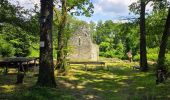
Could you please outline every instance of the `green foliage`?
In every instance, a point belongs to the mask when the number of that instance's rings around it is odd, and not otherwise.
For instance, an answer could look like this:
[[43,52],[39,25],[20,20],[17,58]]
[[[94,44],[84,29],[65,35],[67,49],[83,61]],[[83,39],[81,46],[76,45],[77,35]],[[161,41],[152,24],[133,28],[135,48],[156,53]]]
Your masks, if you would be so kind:
[[136,0],[136,1],[129,5],[129,9],[132,13],[137,14],[141,13],[140,12],[140,5],[141,1],[145,3],[145,7],[146,6],[150,3],[150,4],[153,8],[153,11],[160,11],[158,10],[163,9],[167,7],[168,5],[168,1],[166,0]]
[[137,54],[139,42],[138,35],[138,25],[137,27],[136,22],[130,23],[114,23],[110,20],[109,20],[105,22],[99,21],[96,27],[96,31],[94,35],[93,36],[95,43],[97,43],[100,47],[100,56],[109,57],[117,57],[122,59],[126,58],[126,53],[131,50],[132,50],[133,55]]
[[[14,5],[9,2],[7,1],[9,0],[3,0],[1,1],[0,2],[0,20],[1,18],[0,24],[1,22],[0,29],[0,34],[5,42],[1,47],[3,47],[3,49],[1,48],[0,52],[6,52],[11,50],[11,54],[10,55],[10,51],[8,56],[27,56],[29,55],[31,51],[29,50],[32,43],[33,42],[38,42],[39,38],[37,36],[38,34],[36,33],[39,33],[38,14],[33,15],[35,16],[30,15],[30,12],[32,13],[32,12],[25,9],[19,5]],[[0,38],[1,40],[1,36]]]
[[147,18],[146,22],[147,30],[146,30],[148,34],[147,35],[147,47],[152,48],[158,47],[160,44],[161,38],[160,38],[162,35],[164,28],[165,20],[163,19],[166,19],[167,13],[168,12],[164,9],[160,10],[158,11],[160,12],[155,11],[150,14]]
[[[147,59],[150,61],[157,61],[158,55],[159,50],[158,47],[156,48],[147,48]],[[138,61],[140,60],[140,55],[138,54],[134,56],[133,59],[133,60]]]
[[[123,23],[114,23],[111,21],[107,21],[105,22],[99,21],[96,26],[96,31],[93,37],[96,44],[100,45],[100,56],[109,57],[115,57],[119,56],[119,58],[127,59],[126,53],[131,50],[133,55],[133,59],[135,60],[139,60],[140,59],[139,54],[139,31],[138,20],[134,20],[133,22]],[[147,33],[146,35],[148,59],[153,61],[157,61],[158,49],[160,44],[161,38],[164,28],[165,21],[167,14],[167,9],[162,9],[158,10],[158,9],[152,12],[147,16],[146,17],[146,29]],[[168,44],[168,50],[170,50],[169,47],[169,41]]]
[[99,46],[100,46],[100,51],[105,51],[109,50],[110,46],[110,43],[106,42],[101,42]]
[[[71,16],[72,15],[74,15],[79,16],[84,15],[88,17],[90,17],[93,13],[94,12],[93,9],[94,7],[91,1],[92,0],[67,0],[68,11],[70,11],[71,11]],[[74,11],[73,11],[70,10],[74,9]]]
[[30,52],[29,58],[30,57],[39,57],[39,44],[37,43],[33,43],[31,47],[29,48]]
[[7,57],[14,56],[15,50],[11,44],[10,44],[6,41],[2,39],[0,39],[0,56],[5,57]]
[[170,72],[170,54],[168,52],[165,57],[166,57],[165,64],[165,65],[168,69]]
[[4,37],[5,40],[8,41],[9,44],[13,46],[10,47],[13,47],[15,51],[15,54],[13,55],[18,56],[26,56],[30,54],[30,49],[29,51],[30,44],[30,40],[31,36],[27,34],[29,33],[24,31],[20,28],[18,27],[13,27],[13,25],[9,24],[4,24],[3,28],[1,32],[1,33]]

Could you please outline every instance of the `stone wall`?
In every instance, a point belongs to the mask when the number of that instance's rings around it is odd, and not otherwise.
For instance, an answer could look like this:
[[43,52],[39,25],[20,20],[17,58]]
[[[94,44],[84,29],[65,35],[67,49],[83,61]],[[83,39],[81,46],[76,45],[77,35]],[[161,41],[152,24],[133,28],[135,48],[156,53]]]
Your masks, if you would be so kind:
[[97,61],[98,59],[99,53],[99,49],[98,45],[94,44],[91,39],[91,36],[90,36],[88,28],[87,29],[84,25],[84,27],[80,27],[75,33],[73,33],[69,41],[69,47],[71,48],[70,51],[69,56],[68,58],[72,61]]

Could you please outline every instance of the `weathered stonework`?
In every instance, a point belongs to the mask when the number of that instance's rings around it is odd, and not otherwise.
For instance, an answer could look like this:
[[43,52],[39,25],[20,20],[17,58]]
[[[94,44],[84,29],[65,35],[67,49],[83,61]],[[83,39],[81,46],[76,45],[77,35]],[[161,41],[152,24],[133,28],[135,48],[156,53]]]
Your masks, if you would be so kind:
[[98,45],[94,44],[92,41],[92,39],[90,35],[89,31],[87,27],[83,26],[84,27],[80,27],[74,34],[73,33],[69,41],[69,45],[71,49],[70,54],[69,52],[69,56],[68,58],[72,61],[97,61],[98,59],[99,53],[99,49]]

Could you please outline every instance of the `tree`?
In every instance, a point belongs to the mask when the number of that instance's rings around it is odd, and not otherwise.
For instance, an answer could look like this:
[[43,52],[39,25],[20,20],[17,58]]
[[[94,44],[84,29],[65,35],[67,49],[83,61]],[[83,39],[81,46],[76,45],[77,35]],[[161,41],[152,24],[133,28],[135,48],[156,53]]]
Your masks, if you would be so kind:
[[[30,14],[31,10],[24,9],[21,5],[15,5],[9,2],[9,0],[1,0],[0,3],[0,34],[3,38],[3,40],[7,43],[5,43],[2,45],[0,45],[0,48],[2,48],[6,46],[7,47],[10,45],[12,46],[10,46],[13,50],[12,55],[8,55],[8,54],[5,56],[18,56],[23,57],[28,56],[31,52],[31,50],[30,49],[32,40],[37,40],[36,36],[38,35],[36,34],[34,34],[39,32],[38,21],[36,18],[36,16],[29,15],[29,12]],[[4,50],[7,52],[12,50],[8,49],[0,49],[3,50],[2,52],[6,52]],[[1,54],[0,55],[4,55],[5,53]],[[10,44],[9,45],[5,45],[8,44]],[[37,17],[38,19],[38,16]]]
[[157,66],[157,80],[158,84],[159,82],[163,82],[164,80],[164,75],[168,74],[167,73],[167,69],[165,65],[165,55],[167,44],[168,39],[170,34],[170,9],[169,7],[168,14],[165,25],[164,31],[162,36],[162,40],[160,45],[160,49],[158,57]]
[[40,63],[39,61],[40,65],[39,74],[38,78],[37,85],[51,87],[55,87],[56,85],[54,74],[53,56],[53,51],[52,47],[53,49],[52,40],[52,29],[53,13],[53,0],[42,0],[39,2],[41,2],[40,19]]
[[[162,9],[158,11],[154,11],[148,16],[147,17],[146,22],[147,30],[146,28],[147,34],[147,47],[150,48],[158,48],[158,47],[160,44],[162,33],[164,29],[164,24],[166,21],[167,14],[167,10],[163,9]],[[149,60],[149,57],[148,58]]]
[[146,34],[145,19],[145,9],[147,4],[151,1],[152,1],[153,9],[154,7],[153,11],[154,10],[160,9],[167,5],[167,0],[140,0],[140,2],[138,1],[134,3],[133,3],[129,6],[130,10],[136,14],[139,14],[140,11],[140,67],[141,71],[146,71],[148,69],[147,60],[146,44]]
[[[78,0],[80,1],[76,0],[60,0],[61,4],[61,20],[59,22],[58,38],[58,42],[57,55],[57,67],[55,68],[59,69],[59,72],[65,72],[65,66],[66,68],[65,64],[66,52],[65,53],[64,48],[68,45],[64,44],[68,42],[64,41],[64,37],[66,36],[65,33],[65,28],[67,20],[68,12],[69,12],[73,15],[83,15],[90,16],[93,12],[92,8],[93,8],[92,2],[91,4],[90,0]],[[72,12],[70,11],[74,9],[74,10],[76,11]]]
[[64,50],[64,31],[67,19],[67,10],[66,5],[67,7],[66,2],[68,1],[64,0],[61,0],[62,4],[62,10],[61,14],[62,12],[61,18],[61,22],[59,24],[58,39],[58,47],[57,51],[58,49],[57,56],[57,69],[60,69],[61,72],[64,72],[65,70],[65,63],[64,59],[65,57],[64,52],[63,48]]
[[140,8],[141,6],[140,13],[140,67],[141,71],[146,71],[148,68],[147,61],[147,57],[146,53],[147,55],[146,48],[146,36],[145,21],[145,14],[146,2],[143,0],[141,0],[140,3]]

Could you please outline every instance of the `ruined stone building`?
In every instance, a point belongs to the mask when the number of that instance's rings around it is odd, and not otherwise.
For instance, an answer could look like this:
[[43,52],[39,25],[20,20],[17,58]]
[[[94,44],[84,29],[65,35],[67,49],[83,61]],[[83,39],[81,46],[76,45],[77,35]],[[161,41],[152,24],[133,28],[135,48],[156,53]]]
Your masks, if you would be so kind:
[[73,33],[69,41],[69,45],[71,49],[70,54],[69,52],[69,56],[68,58],[72,61],[98,61],[99,55],[99,49],[98,45],[97,45],[92,42],[92,38],[90,34],[89,29],[85,26],[80,27],[79,29],[77,29],[75,33]]

